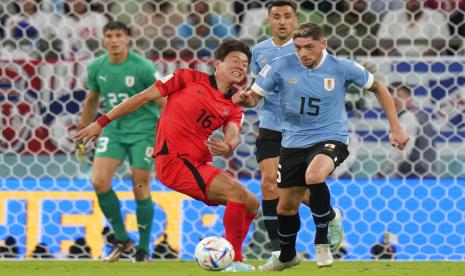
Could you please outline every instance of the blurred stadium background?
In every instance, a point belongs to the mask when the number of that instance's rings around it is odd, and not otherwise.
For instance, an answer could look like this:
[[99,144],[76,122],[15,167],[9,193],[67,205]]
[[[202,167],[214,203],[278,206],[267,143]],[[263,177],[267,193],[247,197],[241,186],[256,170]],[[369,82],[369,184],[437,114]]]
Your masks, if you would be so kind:
[[[131,49],[153,60],[163,75],[186,66],[210,72],[211,53],[222,39],[232,37],[243,39],[251,46],[268,37],[266,1],[114,0],[0,0],[0,206],[0,258],[67,258],[97,258],[103,255],[111,240],[101,213],[90,183],[90,161],[82,165],[73,158],[74,144],[70,137],[75,132],[86,91],[86,65],[105,50],[100,47],[103,25],[109,20],[119,20],[131,26],[133,40]],[[336,171],[330,183],[333,204],[344,209],[346,237],[340,257],[351,260],[373,259],[372,247],[377,244],[395,249],[395,258],[399,260],[465,260],[465,117],[465,61],[463,43],[465,32],[465,1],[371,0],[298,1],[301,21],[311,21],[322,25],[328,38],[328,49],[337,55],[354,58],[395,90],[401,84],[411,89],[413,101],[411,109],[417,121],[405,123],[415,126],[416,146],[408,153],[394,158],[391,154],[385,118],[373,95],[352,87],[346,98],[351,130],[351,158]],[[191,259],[199,238],[222,233],[222,208],[212,208],[166,189],[154,179],[152,197],[156,204],[153,233],[154,245],[159,244],[157,257]],[[229,160],[215,159],[215,165],[232,173],[259,195],[259,176],[254,154],[255,137],[258,129],[257,110],[247,109],[241,144]],[[128,168],[123,165],[113,182],[122,202],[124,217],[133,238],[138,239]],[[246,258],[267,258],[270,250],[260,217],[254,224],[246,241]],[[313,223],[307,208],[301,208],[303,224],[298,239],[298,250],[313,256]],[[419,2],[420,8],[416,23],[401,21],[399,16],[406,13],[406,2]]]

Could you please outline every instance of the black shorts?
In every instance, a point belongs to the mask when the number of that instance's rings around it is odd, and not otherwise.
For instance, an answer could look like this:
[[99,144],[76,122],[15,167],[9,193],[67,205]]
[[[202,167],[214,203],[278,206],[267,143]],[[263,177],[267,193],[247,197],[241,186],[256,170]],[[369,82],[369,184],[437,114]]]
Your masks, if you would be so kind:
[[281,132],[263,128],[259,128],[259,134],[256,140],[256,155],[257,163],[261,163],[260,162],[265,159],[280,157],[281,142],[282,138],[282,134]]
[[349,156],[348,146],[342,142],[331,140],[319,142],[308,148],[282,148],[281,150],[278,180],[278,188],[285,188],[301,186],[306,186],[305,175],[307,167],[317,154],[324,154],[328,156],[333,160],[336,167],[343,163],[345,159]]

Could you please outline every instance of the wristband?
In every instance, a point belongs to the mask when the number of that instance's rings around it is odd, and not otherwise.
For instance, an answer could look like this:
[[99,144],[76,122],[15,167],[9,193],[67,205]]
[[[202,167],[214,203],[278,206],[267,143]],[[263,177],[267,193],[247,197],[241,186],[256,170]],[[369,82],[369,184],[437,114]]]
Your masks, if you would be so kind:
[[226,142],[226,146],[227,145],[229,149],[228,154],[232,153],[233,149],[234,150],[232,145],[231,144]]
[[104,114],[100,116],[96,121],[99,125],[103,128],[111,122],[111,119],[105,114]]

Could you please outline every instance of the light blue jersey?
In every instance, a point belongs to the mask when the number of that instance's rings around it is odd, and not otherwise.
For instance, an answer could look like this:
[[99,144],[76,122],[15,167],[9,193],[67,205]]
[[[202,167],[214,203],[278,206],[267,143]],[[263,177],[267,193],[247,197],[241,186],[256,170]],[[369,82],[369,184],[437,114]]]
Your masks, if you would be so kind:
[[[274,43],[272,38],[270,38],[256,45],[252,50],[252,77],[255,79],[262,68],[277,58],[295,52],[295,48],[292,39],[283,45],[279,47]],[[278,91],[272,91],[264,97],[263,105],[260,109],[259,118],[259,127],[281,132],[282,130],[282,108],[280,104],[280,97]]]
[[375,78],[365,68],[354,61],[333,56],[324,51],[322,60],[319,65],[312,69],[306,67],[302,65],[296,53],[279,58],[264,67],[260,72],[252,88],[257,93],[265,97],[269,91],[279,91],[283,108],[283,135],[282,146],[286,148],[305,148],[326,140],[337,140],[348,145],[348,137],[347,114],[345,108],[345,96],[348,86],[353,83],[366,89],[371,87]]

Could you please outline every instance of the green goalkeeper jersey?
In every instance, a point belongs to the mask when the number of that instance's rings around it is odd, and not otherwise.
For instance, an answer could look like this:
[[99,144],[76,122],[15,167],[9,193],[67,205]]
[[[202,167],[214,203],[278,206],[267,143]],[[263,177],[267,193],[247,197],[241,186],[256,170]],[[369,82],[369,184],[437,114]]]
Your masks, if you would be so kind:
[[[135,53],[129,51],[128,57],[123,63],[117,64],[111,63],[108,57],[108,54],[104,54],[92,61],[88,67],[88,87],[90,91],[101,94],[105,100],[105,111],[108,112],[123,101],[153,85],[156,80],[157,69],[155,64],[151,61]],[[132,143],[150,135],[155,136],[156,127],[160,112],[158,107],[155,102],[151,102],[128,114],[114,121],[107,126],[104,131],[106,135],[110,135],[122,143]]]

